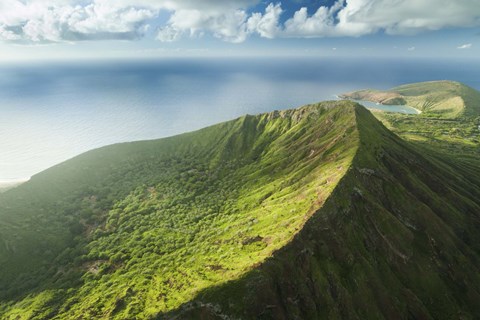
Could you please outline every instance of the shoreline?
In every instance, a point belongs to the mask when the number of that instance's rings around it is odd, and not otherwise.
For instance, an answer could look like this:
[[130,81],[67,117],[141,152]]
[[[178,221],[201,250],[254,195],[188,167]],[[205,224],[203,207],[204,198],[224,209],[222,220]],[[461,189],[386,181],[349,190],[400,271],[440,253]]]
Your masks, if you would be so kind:
[[8,179],[0,180],[0,192],[5,191],[12,188],[16,187],[30,180],[30,178],[23,178],[21,179]]
[[411,108],[416,110],[418,114],[422,114],[424,112],[416,108],[409,106]]
[[[343,98],[338,95],[335,95],[336,98],[340,100],[349,100],[362,104],[362,102],[365,102],[374,103],[377,105],[379,105],[387,107],[391,106],[392,107],[407,107],[412,109],[415,110],[417,115],[424,113],[420,110],[414,107],[407,105],[388,105],[380,103],[375,101],[365,100],[359,100],[348,98]],[[404,112],[396,111],[388,111],[380,109],[376,109],[375,107],[364,106],[368,109],[385,112],[387,112],[401,113],[405,114]],[[412,114],[414,113],[410,113],[408,114]]]

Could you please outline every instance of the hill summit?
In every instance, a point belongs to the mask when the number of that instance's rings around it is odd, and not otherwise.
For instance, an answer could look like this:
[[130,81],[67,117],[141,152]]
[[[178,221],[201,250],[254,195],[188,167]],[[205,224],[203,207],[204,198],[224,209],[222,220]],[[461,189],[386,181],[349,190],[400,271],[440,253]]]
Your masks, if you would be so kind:
[[426,318],[479,317],[480,283],[480,233],[478,172],[469,167],[453,167],[436,154],[423,152],[403,141],[384,127],[364,107],[349,101],[319,103],[295,109],[243,117],[194,132],[159,140],[120,144],[91,151],[34,176],[29,182],[0,195],[0,302],[0,313],[4,319],[74,319],[78,318],[113,319],[217,319]]

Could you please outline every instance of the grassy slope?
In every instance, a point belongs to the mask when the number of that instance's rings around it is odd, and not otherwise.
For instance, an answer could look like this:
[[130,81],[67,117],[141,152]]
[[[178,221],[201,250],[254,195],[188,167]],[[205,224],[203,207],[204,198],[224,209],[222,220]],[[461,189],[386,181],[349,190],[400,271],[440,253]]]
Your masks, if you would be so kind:
[[453,104],[447,101],[461,97],[462,103],[466,108],[464,113],[454,112],[450,114],[433,112],[428,110],[420,115],[408,115],[378,111],[371,111],[389,129],[422,150],[442,153],[442,158],[453,166],[466,166],[478,172],[480,168],[480,92],[459,83],[450,81],[434,81],[405,85],[390,90],[402,94],[420,103],[436,101],[436,105],[430,102],[430,106],[438,106],[442,105],[446,108],[452,108]]
[[387,105],[405,105],[406,101],[399,93],[388,91],[383,91],[372,89],[364,89],[366,90],[361,90],[343,94],[339,95],[340,98],[347,99],[361,100],[366,101],[370,101]]
[[405,104],[423,111],[425,114],[445,118],[454,118],[462,116],[476,116],[480,115],[480,93],[477,91],[461,83],[452,81],[430,81],[399,86],[386,91],[369,90],[365,90],[344,94],[343,97],[389,104]]
[[383,127],[368,111],[360,107],[356,110],[361,143],[351,167],[324,205],[311,219],[290,244],[275,253],[273,257],[241,279],[201,292],[194,301],[171,313],[159,318],[198,319],[451,319],[478,319],[480,315],[480,239],[478,231],[480,227],[480,188],[478,184],[480,173],[460,165],[453,167],[442,160],[443,155],[422,151],[400,139]]
[[173,309],[190,300],[201,290],[237,278],[263,261],[289,242],[313,213],[321,207],[350,165],[358,146],[358,134],[355,123],[354,103],[349,102],[328,102],[293,110],[245,117],[195,132],[161,140],[116,145],[89,152],[41,173],[19,187],[0,195],[0,271],[1,295],[0,313],[3,319],[84,318],[149,318],[160,312]]
[[480,164],[480,131],[479,127],[480,123],[480,117],[467,117],[452,119],[445,119],[430,117],[416,116],[374,111],[373,114],[387,126],[391,130],[406,140],[416,145],[420,148],[444,153],[444,158],[450,158],[474,164]]

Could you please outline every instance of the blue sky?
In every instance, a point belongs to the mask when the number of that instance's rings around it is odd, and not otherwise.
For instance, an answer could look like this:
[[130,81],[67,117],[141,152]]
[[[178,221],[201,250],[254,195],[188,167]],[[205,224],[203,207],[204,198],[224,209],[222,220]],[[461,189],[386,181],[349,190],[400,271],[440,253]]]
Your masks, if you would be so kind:
[[251,0],[30,0],[0,0],[0,59],[4,61],[10,60],[116,58],[150,58],[170,56],[280,56],[303,55],[328,56],[378,56],[475,58],[480,55],[480,0],[305,0],[263,1]]

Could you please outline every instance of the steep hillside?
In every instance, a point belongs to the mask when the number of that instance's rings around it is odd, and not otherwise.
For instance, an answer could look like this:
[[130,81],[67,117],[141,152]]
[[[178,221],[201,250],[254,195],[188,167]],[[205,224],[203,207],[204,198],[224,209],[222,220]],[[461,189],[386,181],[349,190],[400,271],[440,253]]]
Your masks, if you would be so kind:
[[347,93],[339,96],[343,98],[358,100],[365,100],[388,105],[407,105],[420,110],[427,114],[449,118],[453,118],[463,116],[476,116],[480,115],[480,92],[461,83],[452,81],[430,81],[399,86],[386,91],[372,90],[364,90]]
[[173,312],[158,317],[162,319],[478,319],[480,315],[480,216],[480,174],[461,166],[454,168],[446,164],[434,154],[423,154],[388,131],[364,108],[356,107],[357,124],[360,135],[360,146],[350,168],[320,210],[316,212],[292,242],[274,253],[272,257],[240,279],[215,288],[210,288],[201,292],[194,301]]
[[338,101],[306,106],[298,109],[244,117],[195,132],[160,140],[121,144],[94,150],[39,174],[26,183],[0,195],[0,314],[2,319],[352,319],[475,319],[480,317],[480,192],[478,167],[444,160],[444,155],[405,142],[388,130],[363,107],[350,101]]
[[354,102],[327,102],[297,109],[253,116],[247,116],[195,132],[165,139],[116,145],[89,152],[34,176],[29,182],[0,195],[0,313],[3,319],[55,319],[102,318],[134,319],[150,318],[161,312],[169,311],[192,299],[201,290],[242,276],[288,243],[304,224],[323,204],[349,167],[358,147],[358,133],[355,121]]

